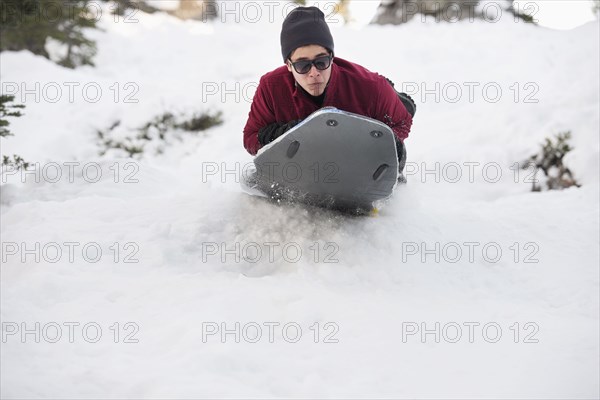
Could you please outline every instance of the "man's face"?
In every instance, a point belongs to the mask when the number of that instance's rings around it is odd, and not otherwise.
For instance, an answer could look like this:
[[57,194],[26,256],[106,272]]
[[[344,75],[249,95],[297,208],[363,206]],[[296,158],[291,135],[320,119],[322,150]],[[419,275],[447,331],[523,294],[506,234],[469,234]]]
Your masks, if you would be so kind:
[[310,95],[317,96],[323,94],[331,75],[331,64],[326,70],[319,70],[313,65],[308,73],[304,74],[297,73],[293,66],[290,64],[302,60],[313,60],[318,57],[329,55],[328,50],[321,46],[317,45],[308,45],[297,49],[290,55],[291,63],[289,59],[286,64],[289,71],[293,73],[294,77],[300,86],[306,90]]

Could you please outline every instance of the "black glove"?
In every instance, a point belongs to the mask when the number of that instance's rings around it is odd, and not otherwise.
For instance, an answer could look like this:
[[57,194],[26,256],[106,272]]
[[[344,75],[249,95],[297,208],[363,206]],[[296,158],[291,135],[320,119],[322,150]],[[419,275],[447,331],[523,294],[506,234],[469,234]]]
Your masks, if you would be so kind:
[[301,122],[301,120],[295,120],[285,123],[275,122],[260,129],[258,133],[258,139],[259,143],[263,146],[270,143]]
[[[416,105],[413,99],[408,94],[399,92],[396,91],[400,99],[407,110],[411,115],[413,118],[416,113]],[[391,80],[386,77],[384,77],[389,84],[395,89],[395,85]]]
[[389,84],[393,87],[395,88],[395,85],[391,80],[384,76],[384,77]]
[[410,113],[413,118],[416,113],[416,105],[412,97],[405,93],[403,93],[397,92],[400,99],[409,113]]

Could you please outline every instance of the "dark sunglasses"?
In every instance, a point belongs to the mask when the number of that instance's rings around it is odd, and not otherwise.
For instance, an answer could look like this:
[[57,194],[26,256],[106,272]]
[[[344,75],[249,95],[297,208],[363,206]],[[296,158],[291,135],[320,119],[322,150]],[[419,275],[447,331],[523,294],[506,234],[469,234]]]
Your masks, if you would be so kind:
[[325,70],[330,67],[333,56],[329,55],[325,55],[327,56],[322,56],[318,57],[313,60],[302,60],[295,62],[290,61],[295,70],[299,74],[307,74],[311,69],[313,64],[317,70]]

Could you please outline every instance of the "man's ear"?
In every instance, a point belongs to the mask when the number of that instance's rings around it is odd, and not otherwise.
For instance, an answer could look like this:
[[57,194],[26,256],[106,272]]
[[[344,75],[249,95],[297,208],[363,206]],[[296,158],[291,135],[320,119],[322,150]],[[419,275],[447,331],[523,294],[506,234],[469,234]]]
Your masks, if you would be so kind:
[[286,61],[286,66],[289,72],[292,72],[292,67],[290,62],[288,61],[290,60]]

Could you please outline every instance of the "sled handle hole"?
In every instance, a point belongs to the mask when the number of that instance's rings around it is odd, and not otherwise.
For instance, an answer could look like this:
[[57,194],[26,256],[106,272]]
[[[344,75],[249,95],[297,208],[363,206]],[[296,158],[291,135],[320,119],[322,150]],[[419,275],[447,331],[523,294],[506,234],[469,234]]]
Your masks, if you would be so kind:
[[376,181],[382,177],[389,167],[389,165],[387,164],[381,164],[373,174],[373,180]]
[[286,154],[288,158],[291,158],[295,156],[300,146],[300,145],[299,141],[295,140],[289,145],[289,146]]

